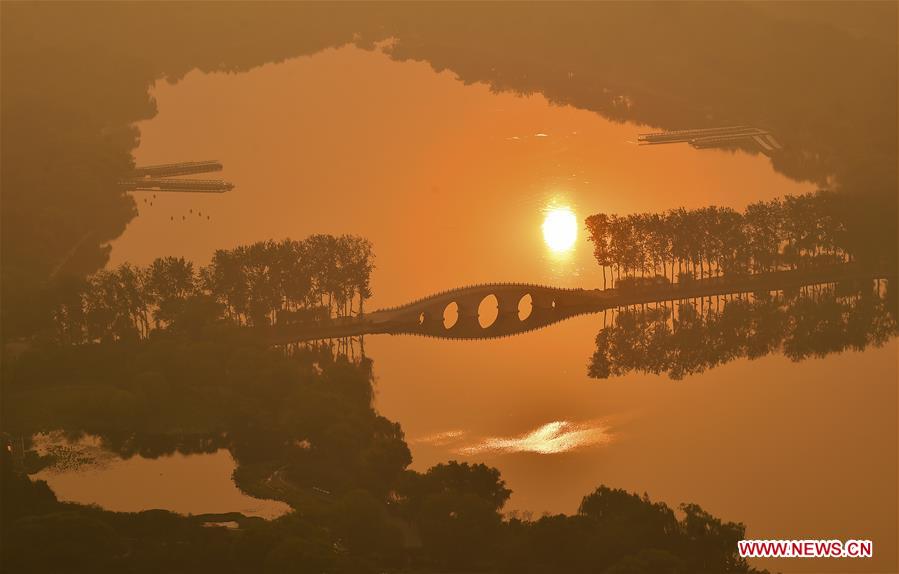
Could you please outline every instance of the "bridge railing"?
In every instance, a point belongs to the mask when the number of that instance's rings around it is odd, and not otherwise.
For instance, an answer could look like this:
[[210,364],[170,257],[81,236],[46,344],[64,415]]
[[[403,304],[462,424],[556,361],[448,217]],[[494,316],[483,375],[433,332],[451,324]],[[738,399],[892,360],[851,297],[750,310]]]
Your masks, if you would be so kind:
[[451,294],[475,289],[513,287],[520,287],[526,289],[533,289],[535,288],[553,291],[566,292],[583,291],[583,288],[572,288],[556,287],[530,283],[506,282],[500,282],[498,283],[483,283],[448,289],[426,296],[419,298],[407,303],[379,309],[374,312],[385,312],[394,311],[410,307],[424,302]]

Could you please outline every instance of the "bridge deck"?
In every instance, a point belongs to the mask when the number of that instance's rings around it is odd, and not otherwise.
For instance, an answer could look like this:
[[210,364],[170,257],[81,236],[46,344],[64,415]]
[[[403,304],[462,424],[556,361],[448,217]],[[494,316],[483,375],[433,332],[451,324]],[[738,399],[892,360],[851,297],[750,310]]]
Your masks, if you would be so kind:
[[[864,272],[851,264],[837,267],[809,270],[783,271],[743,277],[721,277],[643,288],[594,290],[566,289],[524,284],[486,284],[446,291],[402,306],[377,311],[360,317],[337,319],[326,324],[308,325],[286,325],[267,328],[265,335],[272,345],[331,338],[339,338],[372,334],[414,334],[455,339],[482,339],[509,336],[541,328],[577,315],[598,312],[612,308],[658,302],[685,300],[718,295],[782,290],[809,285],[855,280],[871,280],[881,278],[895,278],[895,273]],[[553,297],[551,305],[535,306],[530,316],[523,320],[517,319],[517,305],[514,313],[500,314],[494,324],[483,328],[477,323],[477,303],[491,295],[503,297],[504,293],[519,297],[536,293],[541,297]],[[458,323],[450,328],[443,327],[443,311],[450,303],[474,300],[474,312],[460,313]],[[430,311],[435,316],[430,320],[421,321]]]

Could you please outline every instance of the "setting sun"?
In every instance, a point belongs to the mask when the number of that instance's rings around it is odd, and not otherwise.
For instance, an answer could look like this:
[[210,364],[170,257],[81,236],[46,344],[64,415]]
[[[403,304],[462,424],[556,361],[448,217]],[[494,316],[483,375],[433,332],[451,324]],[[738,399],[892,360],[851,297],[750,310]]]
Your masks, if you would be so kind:
[[556,207],[547,211],[542,225],[542,229],[544,240],[548,247],[554,252],[564,252],[571,249],[577,237],[577,218],[573,211],[567,207]]

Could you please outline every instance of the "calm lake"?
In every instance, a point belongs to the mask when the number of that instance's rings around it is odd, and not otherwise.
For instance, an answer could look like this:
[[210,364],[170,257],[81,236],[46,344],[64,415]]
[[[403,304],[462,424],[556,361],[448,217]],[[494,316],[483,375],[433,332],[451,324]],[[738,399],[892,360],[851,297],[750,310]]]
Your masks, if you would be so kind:
[[[582,222],[593,213],[629,213],[716,205],[741,210],[753,202],[814,191],[815,184],[786,178],[763,153],[695,149],[687,145],[637,146],[637,135],[652,129],[632,123],[615,123],[587,110],[552,104],[543,96],[494,93],[485,84],[467,84],[420,61],[396,62],[381,52],[344,47],[232,74],[191,72],[176,83],[160,82],[153,88],[159,115],[139,124],[142,139],[135,155],[138,165],[218,158],[236,189],[224,195],[136,195],[140,213],[113,244],[110,267],[126,261],[143,265],[162,255],[182,256],[206,265],[214,250],[266,239],[301,238],[314,233],[355,233],[372,240],[377,258],[368,310],[401,303],[448,288],[483,282],[520,281],[563,287],[599,288],[603,279]],[[693,501],[715,515],[747,524],[749,538],[873,538],[876,551],[865,572],[883,571],[876,555],[895,555],[897,535],[897,345],[895,339],[881,347],[795,362],[777,352],[751,361],[741,358],[675,382],[665,375],[633,373],[604,380],[589,379],[586,368],[605,317],[585,315],[530,333],[501,340],[459,341],[385,335],[365,337],[365,354],[374,360],[377,410],[403,426],[417,470],[452,458],[497,466],[513,494],[505,510],[531,514],[575,512],[582,496],[600,484],[644,493],[672,505]],[[237,511],[264,517],[278,516],[287,505],[247,497],[230,481],[235,462],[225,450],[212,454],[106,461],[69,470],[46,470],[39,474],[62,499],[96,503],[113,510],[161,508],[187,513]],[[843,571],[840,559],[820,563],[757,561],[757,565],[792,572]],[[562,213],[562,230],[554,230],[552,215]],[[573,232],[564,225],[569,213],[577,219]]]

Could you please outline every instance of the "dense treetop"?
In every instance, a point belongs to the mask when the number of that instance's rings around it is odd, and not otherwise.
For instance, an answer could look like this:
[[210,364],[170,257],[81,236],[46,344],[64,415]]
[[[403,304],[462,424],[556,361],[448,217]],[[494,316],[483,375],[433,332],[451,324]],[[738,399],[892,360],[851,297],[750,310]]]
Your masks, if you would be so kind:
[[833,191],[820,191],[815,193],[752,203],[743,212],[714,206],[690,210],[674,209],[661,213],[643,213],[620,215],[599,213],[587,217],[586,224],[597,262],[613,279],[636,274],[661,274],[671,280],[701,278],[725,275],[738,276],[755,273],[829,266],[856,261],[870,268],[895,270],[895,243],[872,243],[872,230],[852,218],[853,206],[859,201]]
[[53,324],[46,336],[60,342],[74,343],[148,337],[152,331],[166,329],[195,331],[203,325],[218,322],[257,326],[302,322],[318,322],[362,312],[365,299],[371,296],[370,275],[375,264],[370,242],[358,236],[313,235],[302,241],[266,241],[215,252],[209,265],[199,269],[183,258],[159,257],[144,269],[125,263],[112,270],[102,270],[86,278],[67,277],[56,282],[47,302],[53,309]]

